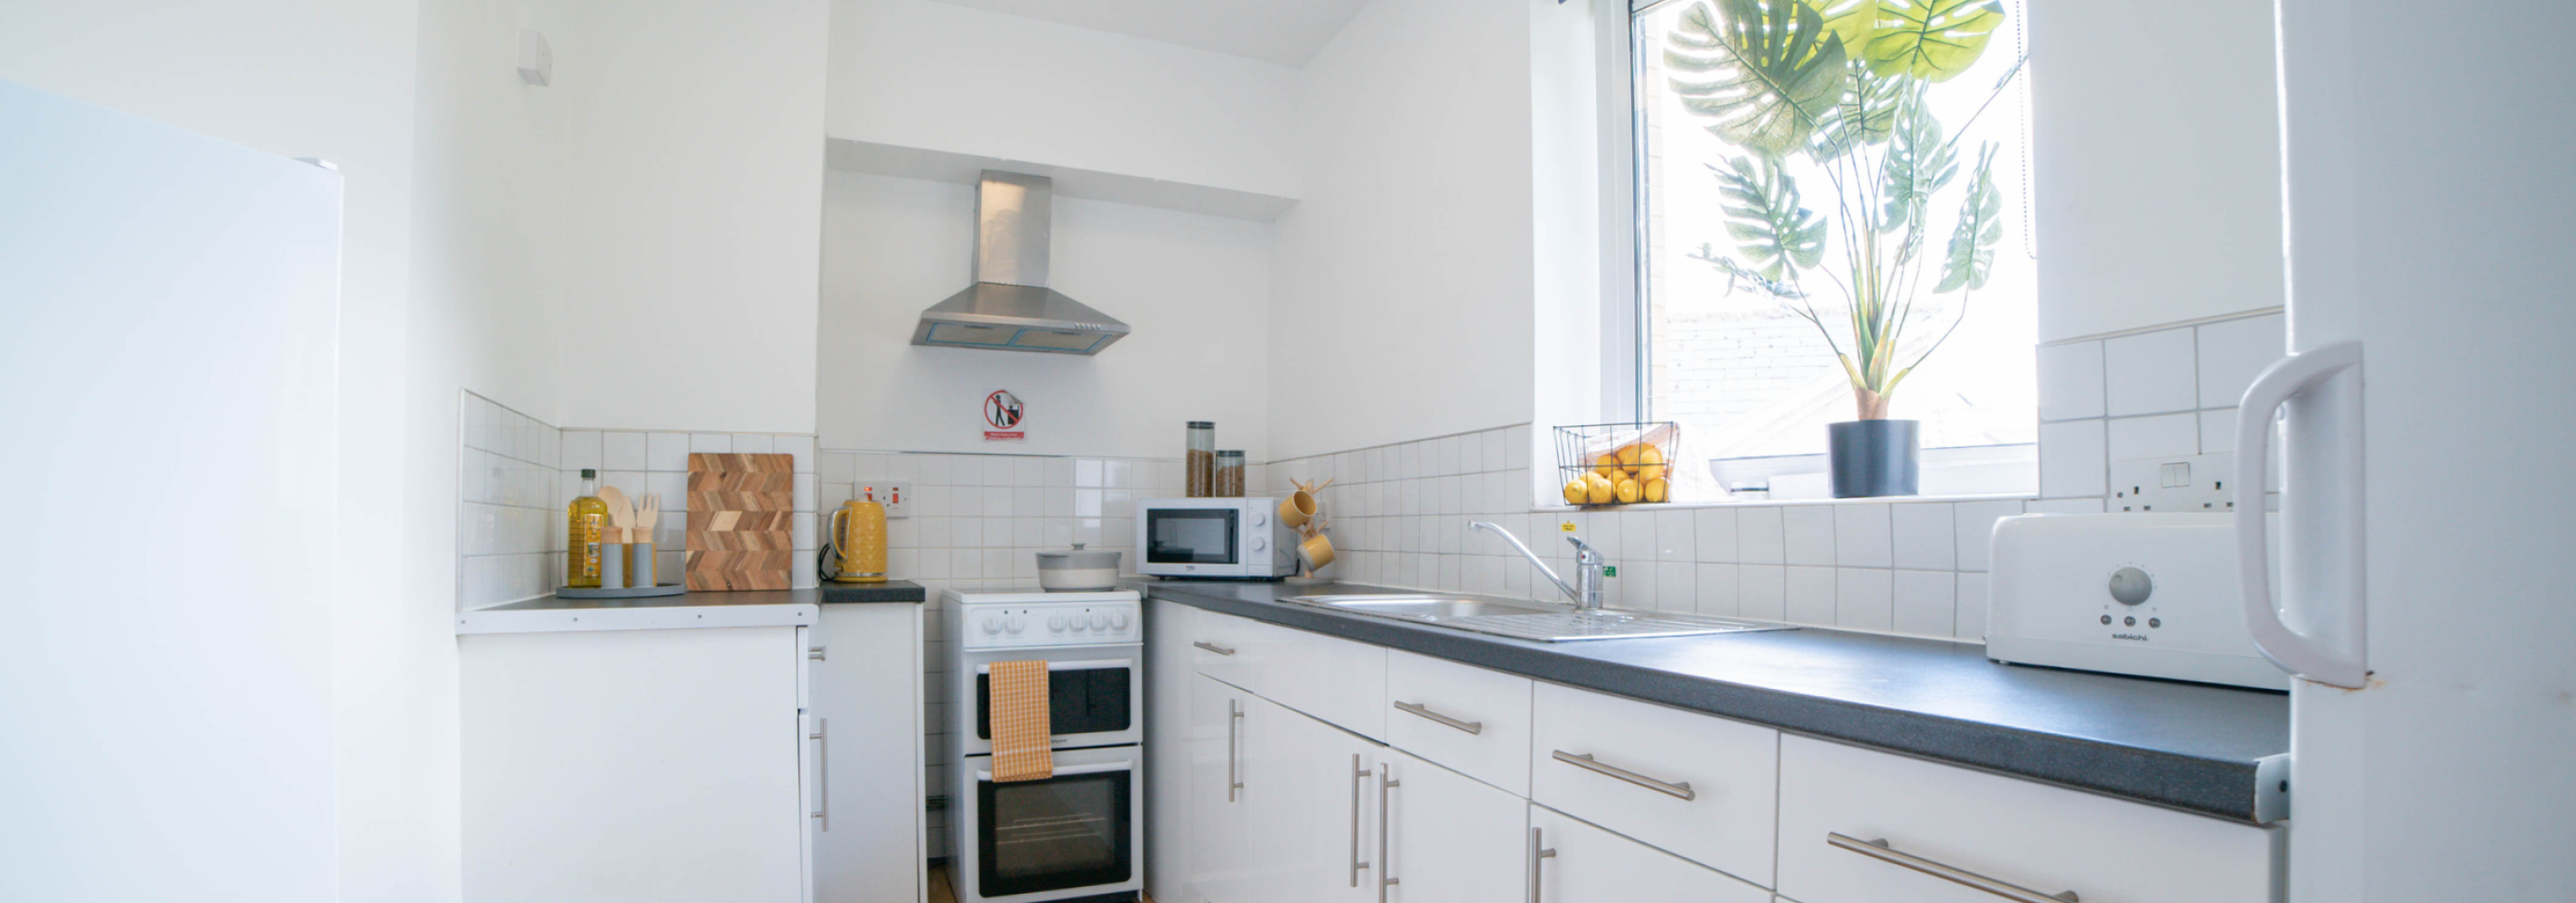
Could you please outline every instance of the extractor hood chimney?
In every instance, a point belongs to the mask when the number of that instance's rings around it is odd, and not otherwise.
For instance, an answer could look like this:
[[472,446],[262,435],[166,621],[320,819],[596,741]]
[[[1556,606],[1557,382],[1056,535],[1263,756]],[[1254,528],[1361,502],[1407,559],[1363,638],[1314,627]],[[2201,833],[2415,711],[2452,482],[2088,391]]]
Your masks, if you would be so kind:
[[918,345],[1092,355],[1130,333],[1130,326],[1047,287],[1052,184],[1048,177],[988,170],[981,172],[977,198],[977,228],[972,285],[922,312],[911,343]]

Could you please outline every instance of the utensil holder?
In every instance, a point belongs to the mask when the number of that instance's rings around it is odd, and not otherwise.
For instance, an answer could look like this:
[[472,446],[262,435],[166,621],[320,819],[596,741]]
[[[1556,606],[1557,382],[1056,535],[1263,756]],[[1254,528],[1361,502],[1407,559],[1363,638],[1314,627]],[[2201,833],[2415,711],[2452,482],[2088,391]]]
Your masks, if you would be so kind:
[[656,545],[652,541],[626,543],[625,552],[628,563],[628,587],[650,587],[658,585],[658,575],[656,565]]
[[600,577],[602,589],[621,589],[627,587],[625,561],[626,545],[618,542],[602,542],[601,547]]

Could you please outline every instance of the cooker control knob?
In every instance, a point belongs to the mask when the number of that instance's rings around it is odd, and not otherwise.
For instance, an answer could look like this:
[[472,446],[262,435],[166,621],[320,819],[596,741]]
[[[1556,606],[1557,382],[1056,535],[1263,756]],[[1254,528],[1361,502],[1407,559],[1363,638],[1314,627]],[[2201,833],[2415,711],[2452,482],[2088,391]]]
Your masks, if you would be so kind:
[[1048,623],[1050,631],[1059,632],[1063,630],[1065,626],[1063,617],[1059,616],[1050,616]]
[[1114,616],[1113,623],[1116,630],[1123,632],[1127,629],[1130,622],[1129,617],[1126,613],[1120,612]]
[[1002,622],[1000,616],[987,614],[982,620],[982,628],[986,634],[998,634],[1002,628]]
[[1104,630],[1108,628],[1109,624],[1109,619],[1107,615],[1095,613],[1089,616],[1089,626],[1094,630]]
[[1265,551],[1267,547],[1267,540],[1263,537],[1254,537],[1250,544],[1251,551],[1258,552]]
[[1083,632],[1088,628],[1083,615],[1075,614],[1066,619],[1070,622],[1070,629],[1075,632]]
[[1018,615],[1007,616],[1004,627],[1009,634],[1016,635],[1022,632],[1025,625],[1022,617]]

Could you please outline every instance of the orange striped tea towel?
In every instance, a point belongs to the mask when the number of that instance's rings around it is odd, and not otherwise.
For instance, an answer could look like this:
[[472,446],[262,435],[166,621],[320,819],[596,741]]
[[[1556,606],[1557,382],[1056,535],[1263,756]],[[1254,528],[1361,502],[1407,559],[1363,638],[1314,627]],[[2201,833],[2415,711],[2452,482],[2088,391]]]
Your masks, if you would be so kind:
[[1050,741],[1051,737],[1048,668],[1045,660],[994,662],[990,667],[989,697],[992,716],[991,740],[993,780],[998,783],[1046,779],[1053,775]]

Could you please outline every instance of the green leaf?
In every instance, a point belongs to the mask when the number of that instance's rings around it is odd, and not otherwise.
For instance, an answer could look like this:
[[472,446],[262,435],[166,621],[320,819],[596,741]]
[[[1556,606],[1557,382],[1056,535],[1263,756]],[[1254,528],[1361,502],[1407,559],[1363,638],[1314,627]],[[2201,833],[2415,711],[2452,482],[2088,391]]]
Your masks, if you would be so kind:
[[1929,198],[1955,178],[1958,168],[1954,147],[1944,140],[1944,129],[1926,102],[1922,84],[1917,82],[1895,109],[1893,135],[1884,163],[1885,201],[1878,229],[1883,232],[1920,227]]
[[1812,7],[1795,0],[1715,0],[1717,10],[1707,2],[1694,2],[1668,37],[1664,63],[1676,72],[1696,74],[1695,78],[1674,77],[1670,84],[1692,113],[1717,120],[1709,129],[1725,140],[1774,156],[1801,149],[1820,121],[1841,101],[1847,79],[1845,46]]
[[1880,8],[1885,15],[1876,34],[1865,47],[1864,55],[1873,71],[1886,76],[1904,74],[1932,82],[1946,81],[1969,69],[1982,54],[1993,32],[2002,24],[2006,16],[1997,0],[1881,0]]
[[1721,209],[1729,219],[1725,227],[1739,249],[1764,279],[1776,282],[1789,277],[1791,268],[1813,268],[1822,260],[1827,232],[1826,221],[1801,205],[1794,179],[1782,172],[1773,158],[1764,157],[1758,168],[1750,159],[1739,156],[1730,159],[1728,168],[1708,166],[1721,183]]
[[1994,255],[1993,248],[2002,236],[2002,204],[1992,178],[1992,163],[1998,146],[1990,142],[1984,146],[1952,237],[1949,241],[1941,279],[1933,291],[1943,293],[1965,287],[1971,289],[1983,288],[1990,276]]
[[1809,0],[1818,9],[1826,27],[1840,37],[1847,51],[1854,48],[1865,48],[1880,32],[1882,23],[1896,24],[1883,8],[1882,0]]
[[1862,60],[1854,59],[1847,63],[1851,88],[1819,120],[1809,150],[1809,155],[1819,162],[1828,162],[1859,147],[1886,142],[1894,127],[1899,106],[1907,96],[1908,79],[1880,77],[1871,72]]

